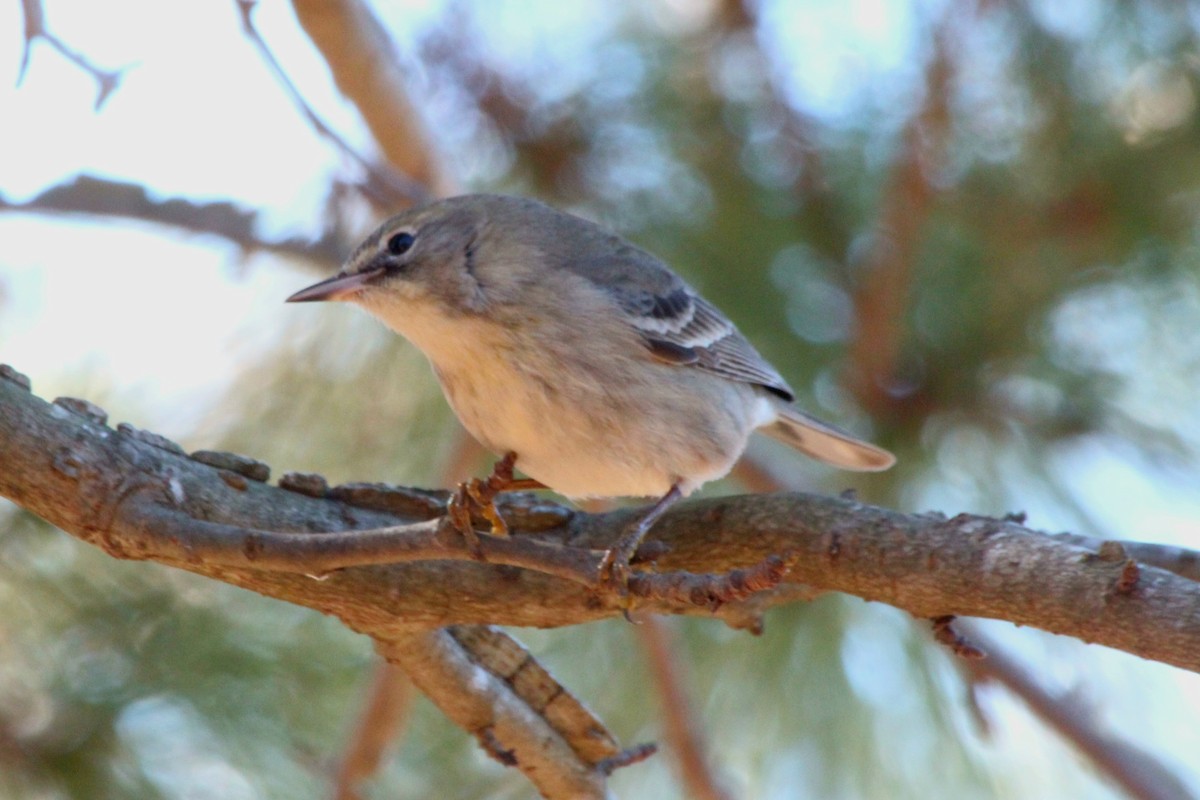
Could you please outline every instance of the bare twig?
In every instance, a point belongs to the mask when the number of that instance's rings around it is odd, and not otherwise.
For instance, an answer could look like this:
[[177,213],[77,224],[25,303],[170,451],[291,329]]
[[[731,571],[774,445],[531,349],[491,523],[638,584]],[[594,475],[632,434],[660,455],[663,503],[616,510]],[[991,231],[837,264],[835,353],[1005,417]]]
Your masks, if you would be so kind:
[[347,157],[362,168],[368,179],[367,192],[378,205],[385,207],[401,206],[428,199],[430,194],[427,184],[406,175],[391,164],[372,161],[358,153],[311,108],[293,83],[253,24],[253,12],[258,0],[236,0],[237,7],[241,15],[244,33],[257,48],[261,56],[295,105],[317,133],[331,142]]
[[657,752],[657,745],[653,743],[642,743],[625,749],[610,758],[608,758],[597,764],[597,768],[605,775],[611,775],[614,771],[634,765],[650,758]]
[[64,57],[76,65],[93,78],[97,85],[97,94],[94,107],[98,111],[107,99],[117,87],[123,75],[123,70],[105,70],[96,66],[80,52],[70,47],[47,28],[41,0],[21,0],[24,17],[24,45],[17,80],[18,86],[23,80],[29,65],[33,43],[39,39],[46,42]]
[[355,105],[388,163],[424,187],[430,196],[448,196],[460,191],[459,182],[433,145],[423,125],[421,112],[408,99],[408,89],[390,37],[368,6],[360,0],[293,0],[293,7],[300,23],[328,64],[338,88]]
[[721,574],[697,574],[686,572],[650,573],[633,573],[629,579],[629,593],[643,599],[688,603],[715,611],[728,603],[746,599],[752,595],[775,587],[781,582],[796,559],[794,554],[786,558],[773,554],[749,568],[737,568]]
[[965,621],[960,623],[971,639],[987,652],[988,658],[962,662],[977,678],[997,680],[1022,699],[1036,715],[1078,748],[1101,770],[1133,797],[1139,800],[1194,800],[1195,796],[1170,769],[1153,754],[1115,735],[1103,732],[1085,705],[1074,698],[1056,696],[1045,690],[1035,678],[1007,653],[1005,648],[982,631],[979,626]]
[[653,616],[643,616],[635,627],[662,705],[662,719],[665,737],[674,763],[687,796],[699,800],[730,800],[730,795],[711,766],[701,729],[694,716],[686,689],[685,663],[681,649],[665,623]]
[[[145,531],[173,531],[169,539],[144,538],[138,558],[183,558],[215,566],[246,567],[268,571],[324,576],[336,570],[374,564],[394,564],[432,560],[477,561],[529,569],[590,586],[597,586],[604,552],[562,546],[528,537],[479,536],[477,553],[445,518],[375,529],[331,532],[311,535],[253,529],[195,519],[181,519],[173,509],[146,504],[133,513],[131,520]],[[113,555],[128,555],[118,548],[109,548]]]
[[935,640],[946,646],[958,657],[969,660],[976,660],[986,657],[986,653],[957,630],[955,626],[956,617],[949,615],[945,615],[932,620],[932,629]]
[[261,251],[312,262],[326,271],[339,263],[350,246],[332,234],[313,241],[294,238],[277,240],[263,239],[257,233],[257,214],[227,202],[200,203],[180,198],[155,199],[140,185],[80,174],[68,182],[51,187],[25,202],[11,203],[0,197],[0,211],[8,211],[53,214],[77,214],[118,217],[169,226],[194,234],[208,234],[220,237],[247,251]]

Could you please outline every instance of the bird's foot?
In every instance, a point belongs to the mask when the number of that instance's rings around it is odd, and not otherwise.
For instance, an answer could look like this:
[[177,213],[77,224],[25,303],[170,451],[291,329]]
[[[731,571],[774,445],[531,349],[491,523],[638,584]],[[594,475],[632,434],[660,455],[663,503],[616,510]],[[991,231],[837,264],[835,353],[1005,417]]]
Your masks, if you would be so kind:
[[492,536],[506,537],[510,534],[507,524],[496,508],[495,501],[500,492],[517,490],[545,488],[540,482],[530,479],[519,479],[514,477],[514,470],[517,457],[514,452],[508,452],[501,460],[495,463],[492,474],[486,479],[474,478],[459,484],[447,503],[447,515],[457,530],[461,532],[470,547],[477,555],[481,555],[478,536],[474,528],[473,518],[476,513],[490,523]]
[[668,509],[682,498],[682,493],[677,482],[670,490],[628,528],[605,554],[600,567],[601,582],[605,586],[623,595],[627,592],[629,579],[631,572],[631,563],[648,531]]

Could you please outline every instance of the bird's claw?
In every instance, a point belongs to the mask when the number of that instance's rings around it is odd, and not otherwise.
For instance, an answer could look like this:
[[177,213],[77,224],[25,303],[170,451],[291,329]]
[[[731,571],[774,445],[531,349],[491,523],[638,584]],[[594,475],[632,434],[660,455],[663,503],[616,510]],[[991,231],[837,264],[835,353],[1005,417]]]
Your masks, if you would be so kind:
[[454,527],[462,534],[468,545],[478,558],[483,559],[480,541],[474,527],[473,518],[476,513],[486,519],[491,524],[491,536],[507,537],[510,529],[496,507],[495,500],[499,493],[506,490],[515,484],[525,484],[513,478],[516,455],[508,452],[503,459],[495,464],[492,475],[485,479],[474,478],[459,484],[447,503],[447,515]]
[[627,590],[629,578],[632,572],[630,562],[632,554],[626,553],[624,548],[619,545],[606,550],[599,569],[601,585],[606,588],[624,595]]
[[491,525],[491,532],[493,536],[507,537],[510,533],[507,524],[499,513],[494,501],[497,493],[490,483],[476,478],[459,485],[459,492],[464,498],[464,504],[471,503]]
[[453,526],[462,536],[468,548],[476,559],[481,561],[485,560],[479,536],[474,528],[471,505],[473,501],[464,483],[459,485],[447,502],[446,515]]

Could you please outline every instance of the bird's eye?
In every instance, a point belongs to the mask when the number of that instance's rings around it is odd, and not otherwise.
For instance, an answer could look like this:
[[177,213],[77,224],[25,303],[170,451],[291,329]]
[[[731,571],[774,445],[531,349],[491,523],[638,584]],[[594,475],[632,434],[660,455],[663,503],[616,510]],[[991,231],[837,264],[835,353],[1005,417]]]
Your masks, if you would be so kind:
[[396,257],[407,252],[412,246],[414,242],[414,236],[408,232],[400,232],[391,236],[387,241],[387,251]]

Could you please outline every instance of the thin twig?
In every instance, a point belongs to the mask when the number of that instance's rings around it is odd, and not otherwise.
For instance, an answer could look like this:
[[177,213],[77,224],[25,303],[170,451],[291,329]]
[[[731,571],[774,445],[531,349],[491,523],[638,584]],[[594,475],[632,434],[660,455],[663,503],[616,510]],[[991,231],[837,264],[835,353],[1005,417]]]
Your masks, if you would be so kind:
[[94,108],[98,111],[116,88],[124,74],[123,70],[105,70],[95,65],[80,52],[70,47],[47,27],[41,0],[21,0],[24,17],[24,44],[18,72],[17,85],[22,83],[29,65],[33,42],[41,38],[63,56],[91,76],[97,85],[97,93]]
[[428,187],[404,174],[389,164],[370,160],[360,154],[329,126],[308,104],[257,30],[253,22],[253,12],[257,4],[256,0],[234,0],[242,18],[243,32],[256,48],[267,65],[294,104],[317,133],[331,142],[347,157],[363,169],[368,178],[367,191],[378,204],[387,207],[402,206],[429,199],[430,193]]
[[794,554],[786,556],[772,554],[750,568],[739,568],[717,574],[699,574],[682,571],[657,573],[637,572],[629,576],[629,593],[641,599],[689,603],[715,611],[727,603],[743,600],[756,593],[774,588],[781,582],[798,556]]
[[339,262],[350,246],[335,235],[328,235],[316,240],[293,238],[274,240],[261,238],[256,232],[258,215],[229,202],[198,202],[181,198],[154,198],[142,185],[86,175],[78,175],[69,181],[46,189],[31,199],[19,203],[9,202],[0,195],[0,211],[26,212],[44,214],[82,214],[130,219],[173,227],[189,233],[218,236],[248,252],[260,251],[310,261],[326,271]]
[[944,615],[931,620],[934,640],[946,646],[958,657],[967,660],[978,660],[986,657],[986,652],[959,632],[955,627],[956,617],[952,615]]
[[328,65],[338,89],[355,106],[387,163],[424,186],[432,196],[448,196],[461,192],[461,183],[448,160],[439,152],[435,142],[423,122],[422,103],[410,101],[406,71],[401,65],[389,32],[379,20],[370,6],[362,0],[292,0],[292,6],[299,23]]
[[175,510],[160,506],[140,507],[139,523],[149,529],[173,530],[173,540],[187,542],[181,552],[189,560],[222,566],[321,576],[349,567],[437,560],[460,561],[484,561],[489,564],[521,567],[589,586],[598,586],[604,551],[566,547],[528,537],[478,536],[478,552],[443,518],[385,528],[304,534],[252,529],[191,518],[181,520]]

